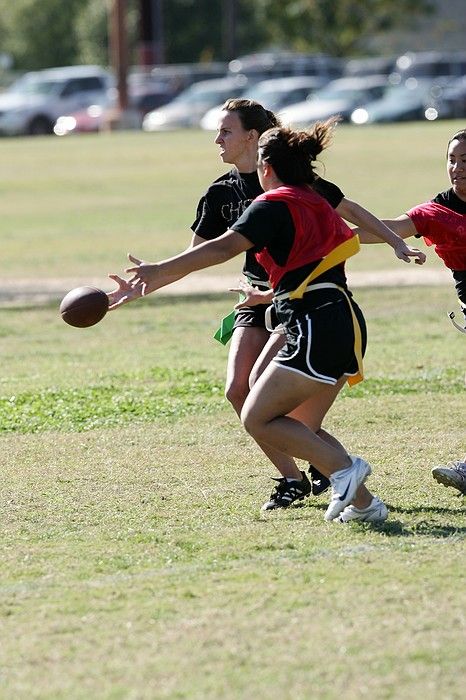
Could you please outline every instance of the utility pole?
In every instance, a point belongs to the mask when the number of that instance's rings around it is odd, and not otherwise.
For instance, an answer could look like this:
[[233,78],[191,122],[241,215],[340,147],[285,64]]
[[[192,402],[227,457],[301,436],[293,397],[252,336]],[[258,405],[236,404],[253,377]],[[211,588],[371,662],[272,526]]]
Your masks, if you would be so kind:
[[127,73],[128,69],[128,51],[126,25],[127,4],[127,0],[109,0],[110,4],[108,18],[109,26],[110,61],[116,77],[118,94],[118,109],[120,113],[125,112],[128,107]]
[[225,60],[229,61],[236,57],[236,33],[237,11],[237,0],[222,0],[222,34],[223,56]]
[[139,60],[141,65],[147,66],[165,63],[164,19],[163,14],[163,0],[140,0],[140,39]]

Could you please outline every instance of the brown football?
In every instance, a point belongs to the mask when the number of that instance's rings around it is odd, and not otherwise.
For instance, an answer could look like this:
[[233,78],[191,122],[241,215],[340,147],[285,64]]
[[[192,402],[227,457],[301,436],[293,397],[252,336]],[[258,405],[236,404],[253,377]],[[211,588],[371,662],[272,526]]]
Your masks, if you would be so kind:
[[81,328],[88,327],[96,324],[101,321],[108,311],[109,303],[108,297],[106,293],[98,288],[87,286],[83,286],[74,289],[67,293],[61,302],[60,307],[60,313],[63,320],[70,325]]

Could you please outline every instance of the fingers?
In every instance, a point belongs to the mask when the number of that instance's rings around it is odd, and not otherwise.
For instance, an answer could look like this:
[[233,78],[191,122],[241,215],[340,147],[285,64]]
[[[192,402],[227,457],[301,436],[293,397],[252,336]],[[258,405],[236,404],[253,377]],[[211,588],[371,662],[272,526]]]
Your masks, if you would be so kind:
[[126,280],[125,280],[118,275],[116,274],[110,274],[107,276],[118,284],[121,285],[126,283]]
[[128,253],[127,256],[129,260],[139,266],[142,262],[143,261],[139,259],[132,255],[133,254]]

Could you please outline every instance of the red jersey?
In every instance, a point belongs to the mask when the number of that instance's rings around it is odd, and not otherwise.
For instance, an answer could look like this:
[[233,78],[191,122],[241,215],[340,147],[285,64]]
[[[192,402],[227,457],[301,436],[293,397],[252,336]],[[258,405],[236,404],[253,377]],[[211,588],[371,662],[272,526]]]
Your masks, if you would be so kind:
[[466,270],[466,215],[455,211],[433,201],[428,201],[413,208],[406,212],[419,233],[424,239],[425,243],[429,246],[433,245],[436,253],[444,262],[447,267],[453,270]]
[[269,275],[270,282],[274,290],[284,274],[313,262],[319,261],[338,245],[354,235],[352,231],[328,203],[309,187],[282,186],[274,190],[270,190],[257,197],[255,201],[283,201],[288,206],[295,229],[295,236],[292,248],[285,264],[281,266],[276,263],[266,248],[256,253],[256,259],[266,270]]

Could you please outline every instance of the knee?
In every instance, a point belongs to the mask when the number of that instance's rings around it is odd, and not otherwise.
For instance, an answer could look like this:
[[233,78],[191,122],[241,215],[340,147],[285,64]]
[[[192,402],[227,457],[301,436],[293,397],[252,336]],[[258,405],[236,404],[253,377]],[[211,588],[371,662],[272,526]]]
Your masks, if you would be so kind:
[[237,382],[232,382],[227,384],[225,388],[225,397],[231,404],[239,415],[249,392],[249,386],[244,386]]
[[254,437],[258,436],[260,432],[260,426],[258,421],[253,412],[245,406],[241,412],[241,421],[243,426],[247,433]]

